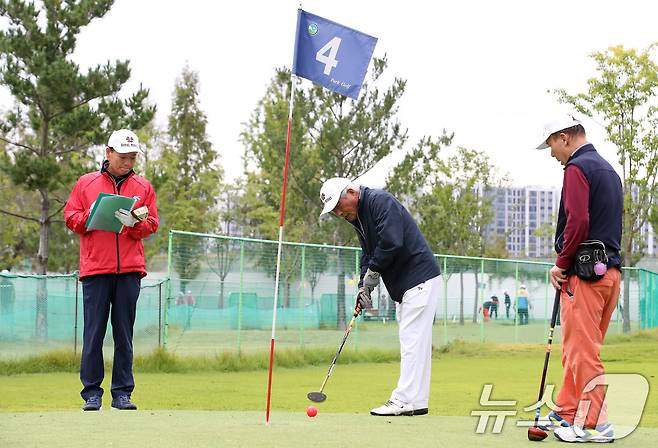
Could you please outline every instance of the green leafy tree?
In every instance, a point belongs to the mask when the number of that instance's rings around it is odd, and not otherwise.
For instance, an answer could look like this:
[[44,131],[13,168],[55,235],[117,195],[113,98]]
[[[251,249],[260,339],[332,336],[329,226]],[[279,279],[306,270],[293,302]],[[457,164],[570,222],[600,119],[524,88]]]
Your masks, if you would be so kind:
[[[200,107],[199,98],[199,75],[188,67],[184,67],[180,76],[175,85],[167,133],[168,141],[163,146],[159,161],[154,163],[154,185],[158,194],[158,208],[162,221],[161,232],[168,235],[171,229],[195,232],[214,232],[218,226],[218,212],[216,203],[223,172],[217,161],[218,156],[206,134],[207,117]],[[173,267],[181,278],[180,287],[184,292],[188,281],[197,277],[201,268],[201,263],[205,248],[201,239],[181,238],[176,237],[173,243]],[[167,241],[161,237],[156,245],[161,247]]]
[[[220,288],[217,306],[223,309],[225,298],[225,280],[240,256],[240,245],[234,241],[222,239],[213,239],[209,245],[206,259],[209,269],[219,277],[220,281]],[[219,196],[219,208],[220,232],[225,235],[229,236],[233,230],[237,228],[239,220],[238,211],[242,204],[242,197],[244,185],[242,179],[238,178],[230,184],[225,184],[220,187]]]
[[[0,12],[9,25],[0,32],[0,85],[7,88],[15,100],[15,105],[0,123],[0,138],[8,144],[10,156],[1,167],[15,185],[38,194],[40,203],[35,216],[28,211],[13,214],[4,207],[0,207],[0,212],[16,218],[39,222],[39,241],[36,262],[36,273],[45,274],[49,265],[49,240],[51,224],[64,206],[66,194],[75,178],[89,166],[80,155],[93,145],[103,143],[112,130],[122,127],[139,128],[152,119],[156,108],[146,105],[148,91],[141,88],[127,100],[119,99],[118,93],[130,76],[128,61],[118,61],[90,68],[84,74],[71,58],[80,31],[94,19],[103,17],[114,3],[109,0],[90,0],[82,2],[63,2],[59,0],[45,0],[38,3],[15,0],[4,1],[0,2]],[[39,282],[37,294],[37,336],[46,337],[46,296],[45,282]]]
[[506,236],[495,236],[488,240],[484,251],[483,256],[488,258],[505,259],[509,258],[509,252],[507,248]]
[[539,226],[534,230],[533,235],[540,238],[540,244],[543,248],[547,244],[552,247],[556,231],[557,215],[555,212],[552,217],[549,221],[545,222]]
[[654,232],[654,234],[658,233],[658,205],[654,204],[653,203],[649,219],[650,225],[651,225]]
[[[7,214],[0,213],[0,268],[14,269],[19,268],[29,259],[29,254],[36,253],[38,242],[38,221],[34,220],[24,220],[16,218],[12,214],[19,214],[23,210],[28,210],[38,206],[38,202],[31,194],[14,185],[7,176],[0,176],[0,204],[4,204]],[[4,142],[0,141],[0,157],[5,159],[4,163],[8,163]]]
[[213,239],[210,243],[206,255],[206,261],[209,269],[219,277],[220,281],[220,288],[217,305],[220,309],[224,307],[225,293],[225,280],[232,268],[236,260],[238,260],[240,252],[239,244],[236,244],[234,241],[222,239]]
[[156,193],[158,210],[160,221],[159,231],[151,235],[143,241],[148,271],[155,270],[162,270],[166,264],[167,257],[166,250],[168,238],[167,232],[162,230],[164,225],[160,210],[162,204],[166,199],[160,194],[159,187],[160,186],[159,171],[161,165],[160,161],[163,149],[167,143],[167,138],[166,131],[152,121],[136,132],[139,139],[142,152],[137,159],[134,170],[142,175],[151,182]]
[[314,293],[322,274],[327,271],[330,257],[328,251],[322,248],[312,248],[306,250],[306,258],[305,275],[311,289],[311,300],[314,300]]
[[[319,192],[322,182],[328,178],[339,176],[355,179],[369,170],[380,160],[403,145],[406,139],[406,132],[397,121],[398,102],[404,92],[405,80],[394,79],[391,85],[382,87],[382,76],[388,63],[385,59],[374,59],[370,79],[364,83],[358,100],[352,100],[318,86],[300,87],[295,94],[288,185],[286,204],[286,239],[307,242],[330,243],[340,245],[355,243],[354,231],[346,224],[327,223],[318,227],[320,209]],[[258,105],[242,134],[242,140],[246,148],[247,180],[248,184],[246,202],[257,211],[259,232],[262,236],[275,239],[278,234],[278,212],[280,207],[288,114],[288,100],[290,93],[290,72],[281,68],[276,73],[265,95]],[[342,257],[338,257],[337,296],[337,327],[344,326],[345,273],[353,273],[353,266],[344,265]],[[298,256],[290,254],[293,259],[284,261],[284,280],[288,283],[299,274],[300,267],[292,262]]]
[[[585,115],[597,118],[603,122],[608,140],[617,147],[618,161],[621,166],[624,197],[622,252],[625,267],[634,266],[642,257],[642,248],[639,240],[641,230],[648,220],[651,209],[657,198],[658,154],[658,106],[655,99],[658,89],[658,65],[652,57],[658,45],[656,42],[643,51],[616,46],[605,51],[592,53],[592,57],[597,64],[595,77],[588,79],[588,88],[584,93],[568,94],[563,88],[555,91],[561,102],[569,104]],[[630,331],[630,281],[625,281],[623,296],[623,327],[625,332]]]
[[[396,168],[388,181],[390,190],[407,199],[418,220],[419,227],[433,250],[439,253],[463,256],[485,256],[488,242],[484,236],[485,227],[493,220],[492,197],[484,194],[497,180],[495,170],[492,166],[487,155],[481,152],[460,147],[453,156],[442,155],[442,148],[451,144],[453,136],[445,132],[438,138],[424,137]],[[478,273],[480,268],[465,260],[463,263],[454,263],[455,270],[460,273],[460,324],[464,323],[463,273],[467,271],[474,271],[476,284],[473,320],[476,321],[479,290]]]

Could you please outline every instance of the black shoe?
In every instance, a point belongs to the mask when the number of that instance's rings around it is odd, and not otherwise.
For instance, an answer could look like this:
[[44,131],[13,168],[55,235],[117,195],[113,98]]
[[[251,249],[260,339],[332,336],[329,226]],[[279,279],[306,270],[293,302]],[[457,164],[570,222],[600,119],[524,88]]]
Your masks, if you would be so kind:
[[428,414],[428,408],[423,408],[419,409],[414,409],[412,415],[424,415]]
[[113,398],[111,405],[114,408],[120,410],[136,410],[137,406],[130,401],[130,397],[126,395],[124,395]]
[[98,411],[101,409],[102,403],[102,398],[99,396],[90,396],[86,401],[83,407],[82,408],[83,411]]

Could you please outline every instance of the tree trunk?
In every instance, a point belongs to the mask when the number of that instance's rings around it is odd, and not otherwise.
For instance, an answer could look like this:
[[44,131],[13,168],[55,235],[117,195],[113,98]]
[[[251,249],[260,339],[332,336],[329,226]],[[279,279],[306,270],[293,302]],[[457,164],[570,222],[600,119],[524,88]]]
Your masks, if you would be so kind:
[[475,325],[477,323],[477,319],[479,299],[479,280],[477,268],[474,273],[475,277],[475,298],[473,310],[473,317],[472,321]]
[[[624,285],[623,292],[623,307],[622,311],[623,327],[623,332],[626,333],[631,331],[630,315],[630,288],[631,278],[630,271],[626,270],[622,276]],[[632,239],[629,235],[626,239],[623,267],[631,267],[633,254],[632,251]]]
[[[37,266],[36,273],[45,276],[47,273],[47,269],[49,254],[49,230],[50,222],[48,217],[50,209],[48,191],[44,189],[39,190],[41,197],[40,229],[39,242],[39,247],[37,257]],[[35,333],[38,338],[44,341],[47,340],[48,328],[48,301],[47,282],[45,277],[37,281],[36,300],[36,310]]]
[[222,279],[220,282],[220,292],[218,300],[218,306],[219,310],[224,308],[224,303],[225,285],[225,281]]
[[630,272],[626,270],[624,277],[623,302],[622,319],[623,317],[623,332],[627,333],[631,331],[630,316]]
[[287,308],[286,309],[290,307],[290,283],[287,278],[286,280],[283,293],[283,308]]
[[463,272],[460,272],[460,308],[459,312],[460,314],[459,321],[460,325],[464,325],[464,289]]

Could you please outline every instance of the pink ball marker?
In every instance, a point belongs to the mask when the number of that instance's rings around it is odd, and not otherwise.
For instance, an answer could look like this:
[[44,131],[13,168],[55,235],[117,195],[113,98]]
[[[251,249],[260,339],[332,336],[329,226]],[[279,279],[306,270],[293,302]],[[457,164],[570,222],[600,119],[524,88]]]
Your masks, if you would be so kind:
[[607,271],[607,267],[604,263],[600,262],[596,262],[594,266],[594,271],[596,275],[604,275]]

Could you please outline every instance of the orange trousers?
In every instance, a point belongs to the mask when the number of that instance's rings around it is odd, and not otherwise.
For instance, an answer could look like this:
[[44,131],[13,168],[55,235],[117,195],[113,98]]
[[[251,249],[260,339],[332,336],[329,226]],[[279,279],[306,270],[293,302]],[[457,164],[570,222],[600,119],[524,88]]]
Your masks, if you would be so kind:
[[[603,278],[595,282],[587,282],[574,275],[570,276],[562,289],[560,301],[560,315],[562,330],[562,347],[563,383],[556,401],[557,406],[562,409],[557,413],[570,423],[583,427],[590,428],[607,423],[608,416],[605,401],[605,385],[599,385],[584,393],[585,388],[595,377],[603,381],[604,368],[600,356],[600,349],[605,337],[612,314],[616,306],[620,290],[621,274],[617,268],[610,268]],[[567,288],[574,296],[567,294]]]

